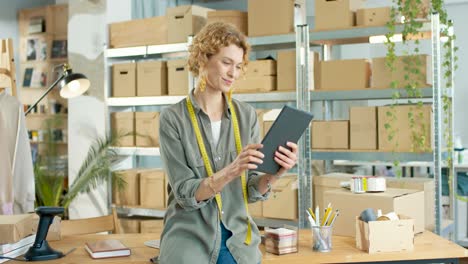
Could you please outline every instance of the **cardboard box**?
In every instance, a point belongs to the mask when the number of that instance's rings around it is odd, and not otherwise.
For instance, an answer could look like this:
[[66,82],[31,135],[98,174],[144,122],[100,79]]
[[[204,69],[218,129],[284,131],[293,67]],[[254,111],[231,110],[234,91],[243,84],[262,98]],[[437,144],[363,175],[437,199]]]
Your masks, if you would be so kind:
[[245,77],[245,79],[239,79],[234,82],[233,87],[235,93],[258,93],[267,92],[271,91],[276,90],[276,76],[263,76],[259,77]]
[[[403,88],[407,85],[417,82],[418,83],[417,87],[426,87],[432,85],[432,67],[431,56],[425,55],[420,55],[416,56],[401,56],[397,57],[394,63],[395,71],[392,72],[386,65],[386,58],[372,58],[372,65],[371,88],[386,89],[392,87],[392,82],[397,82],[397,88]],[[407,68],[409,64],[411,68],[417,69],[421,72],[418,75],[410,74],[410,81],[404,79],[408,72],[405,68]],[[414,66],[420,61],[420,66],[418,67]]]
[[315,0],[315,30],[323,30],[340,29],[353,27],[355,24],[355,11],[360,8],[363,4],[364,0]]
[[390,10],[391,12],[391,7],[381,7],[379,8],[374,8],[358,9],[356,13],[356,25],[359,26],[385,26],[391,19]]
[[367,208],[380,209],[384,212],[393,212],[410,217],[415,220],[414,230],[415,234],[424,231],[425,223],[424,192],[416,190],[406,189],[397,189],[387,188],[386,192],[376,193],[367,193],[355,194],[348,190],[343,189],[326,191],[324,197],[325,204],[331,203],[334,209],[340,209],[340,215],[334,223],[334,227],[333,234],[341,236],[355,236],[355,222],[356,216],[359,216],[362,211]]
[[140,220],[138,219],[123,218],[119,218],[121,228],[123,233],[126,234],[136,233],[140,233]]
[[320,64],[320,81],[319,90],[357,90],[369,88],[370,76],[370,65],[368,61],[364,59],[352,59],[350,60],[340,60],[322,61]]
[[163,230],[164,226],[164,222],[161,218],[161,220],[144,220],[140,221],[140,232],[144,234],[147,233],[154,233],[161,234]]
[[136,146],[143,147],[159,147],[159,112],[135,112],[135,125],[137,134],[136,137]]
[[[277,80],[278,78],[277,90],[282,91],[296,91],[296,50],[287,50],[285,51],[278,51],[277,56]],[[319,85],[315,83],[319,80],[313,77],[318,75],[319,53],[311,51],[309,59],[309,90],[314,90]]]
[[165,174],[163,170],[146,170],[144,171],[140,171],[139,175],[140,179],[140,205],[146,208],[162,209],[166,208],[165,199],[166,187],[165,182]]
[[166,16],[161,16],[157,17],[154,17],[142,19],[137,19],[128,21],[113,23],[109,25],[109,33],[110,47],[113,48],[132,47],[136,46],[155,45],[166,44],[167,42],[168,29],[167,25]]
[[267,59],[265,60],[258,60],[250,61],[248,66],[247,69],[245,76],[247,79],[251,78],[269,76],[276,76],[277,74],[277,63],[275,60]]
[[214,10],[194,5],[184,5],[180,6],[167,8],[166,13],[167,20],[168,26],[167,37],[168,43],[186,43],[188,40],[188,36],[193,36],[200,31],[201,28],[206,24],[207,12]]
[[249,210],[249,212],[252,217],[263,217],[263,201],[258,201],[254,203],[250,203],[248,204]]
[[[420,108],[415,105],[400,105],[394,107],[393,111],[390,106],[378,107],[378,136],[379,150],[402,152],[426,152],[432,150],[432,118],[431,120],[432,109],[432,105],[424,105]],[[408,116],[410,112],[414,117],[414,127],[411,129],[411,123]],[[423,145],[419,145],[416,141],[417,137],[426,139]],[[393,120],[388,116],[388,112],[392,113],[394,111],[397,120]],[[396,129],[394,137],[389,141],[389,135],[393,129]],[[390,123],[391,129],[387,130],[384,126]],[[416,133],[416,139],[414,134],[412,133]]]
[[349,120],[340,120],[338,121],[312,121],[311,140],[313,150],[314,149],[349,149]]
[[417,178],[407,177],[401,178],[389,177],[385,177],[387,186],[389,188],[409,189],[413,189],[417,190],[424,191],[425,215],[425,230],[434,230],[435,226],[435,208],[434,204],[435,194],[435,186],[434,179],[428,178]]
[[142,61],[137,63],[137,83],[136,96],[159,96],[168,94],[167,77],[167,63],[164,61]]
[[330,173],[325,175],[315,176],[312,178],[314,207],[318,206],[321,208],[326,208],[328,204],[325,204],[324,197],[325,192],[331,190],[337,190],[341,189],[341,182],[348,182],[353,177],[357,175],[342,173]]
[[[118,141],[118,146],[135,146],[135,117],[134,112],[115,112],[111,114],[111,125],[112,133],[115,133],[116,135],[122,136]],[[123,136],[122,135],[127,135]]]
[[120,64],[114,64],[112,67],[112,97],[131,97],[136,96],[136,63],[122,63]]
[[[61,240],[61,219],[59,216],[55,216],[53,219],[52,223],[49,227],[49,228],[46,239],[48,241],[56,241]],[[36,214],[33,214],[33,233],[36,235],[40,217]]]
[[207,14],[207,24],[220,21],[222,22],[229,23],[233,25],[238,29],[245,35],[247,36],[248,30],[248,25],[247,20],[248,22],[247,12],[245,12],[234,10],[218,10],[214,11],[209,11]]
[[295,10],[294,6],[297,5],[305,6],[305,0],[248,0],[248,30],[249,36],[260,36],[271,35],[286,34],[295,32],[295,24],[294,17]]
[[17,215],[0,215],[0,244],[15,243],[27,236],[34,234],[34,229],[33,214],[21,214]]
[[298,203],[297,176],[290,175],[292,176],[285,176],[277,180],[272,187],[272,191],[273,193],[267,201],[263,201],[263,217],[270,218],[287,219],[294,220],[298,218]]
[[271,127],[273,125],[274,121],[264,121],[263,128],[263,137],[265,136]]
[[350,149],[361,150],[377,150],[377,107],[350,107]]
[[139,196],[140,198],[139,189],[139,173],[138,169],[130,169],[132,170],[127,170],[115,171],[114,173],[119,174],[126,183],[125,187],[121,190],[118,190],[114,185],[112,199],[114,204],[119,205],[125,205],[129,206],[134,205],[139,205]]
[[188,95],[189,91],[189,74],[188,67],[186,59],[180,59],[176,60],[170,60],[167,62],[168,72],[168,95]]
[[399,215],[400,220],[388,221],[371,221],[367,223],[356,217],[356,247],[371,254],[373,253],[388,252],[412,251],[414,247],[414,219],[401,215]]

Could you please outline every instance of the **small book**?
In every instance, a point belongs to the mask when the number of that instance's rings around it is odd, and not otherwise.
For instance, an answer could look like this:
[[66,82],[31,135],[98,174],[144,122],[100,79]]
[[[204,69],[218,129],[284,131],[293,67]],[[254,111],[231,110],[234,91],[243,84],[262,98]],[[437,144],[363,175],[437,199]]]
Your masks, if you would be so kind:
[[103,240],[85,244],[85,249],[90,255],[93,259],[106,258],[115,257],[128,256],[131,254],[131,250],[120,242],[119,240],[115,240]]

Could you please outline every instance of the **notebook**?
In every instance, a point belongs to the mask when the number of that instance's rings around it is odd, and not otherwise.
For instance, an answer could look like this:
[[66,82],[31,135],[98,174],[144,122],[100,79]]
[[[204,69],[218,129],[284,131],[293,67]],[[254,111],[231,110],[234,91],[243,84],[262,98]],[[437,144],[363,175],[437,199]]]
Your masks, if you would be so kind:
[[288,141],[296,143],[309,125],[313,117],[313,114],[285,105],[279,115],[265,136],[261,143],[265,146],[260,150],[265,156],[263,159],[263,163],[258,165],[257,171],[272,174],[276,174],[280,168],[280,165],[274,160],[275,152],[280,145],[286,148],[290,148],[286,144]]
[[104,258],[116,257],[125,256],[129,256],[131,253],[130,249],[124,245],[118,240],[112,240],[103,240],[85,244],[85,249],[90,255],[93,259]]

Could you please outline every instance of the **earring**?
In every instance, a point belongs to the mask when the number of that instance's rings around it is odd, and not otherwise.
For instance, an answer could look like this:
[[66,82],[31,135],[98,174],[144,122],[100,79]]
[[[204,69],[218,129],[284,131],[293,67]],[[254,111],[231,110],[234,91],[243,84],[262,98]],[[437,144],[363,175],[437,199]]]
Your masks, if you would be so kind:
[[199,81],[198,86],[200,91],[203,92],[205,91],[206,85],[206,79],[205,75],[201,75],[199,78]]

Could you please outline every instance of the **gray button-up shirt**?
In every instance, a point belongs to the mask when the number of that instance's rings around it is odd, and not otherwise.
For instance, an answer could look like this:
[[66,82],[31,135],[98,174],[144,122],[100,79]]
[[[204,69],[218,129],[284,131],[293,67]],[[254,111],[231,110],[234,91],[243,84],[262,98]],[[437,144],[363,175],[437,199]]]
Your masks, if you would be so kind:
[[[161,239],[159,263],[164,264],[194,263],[195,264],[216,263],[219,254],[221,239],[220,219],[215,199],[211,198],[205,201],[196,202],[195,193],[201,183],[207,175],[186,105],[186,99],[165,109],[160,116],[160,150],[165,169],[170,183],[168,205],[165,217],[165,224]],[[221,192],[223,207],[221,219],[226,228],[234,234],[227,241],[227,246],[238,263],[261,263],[261,253],[258,248],[261,240],[257,226],[247,214],[244,205],[241,178],[239,177],[225,186]],[[209,116],[204,113],[195,99],[192,90],[190,96],[211,163],[214,171],[218,171],[234,161],[237,156],[234,133],[231,120],[231,111],[227,103],[222,117],[220,138],[218,144],[214,146]],[[243,146],[253,143],[259,143],[259,128],[255,109],[248,104],[232,99],[237,114]],[[250,203],[266,199],[269,194],[261,195],[258,191],[258,184],[261,176],[249,170],[247,182],[248,199]],[[251,244],[247,246],[244,242],[247,231],[247,218],[250,222],[252,227],[252,237]]]

